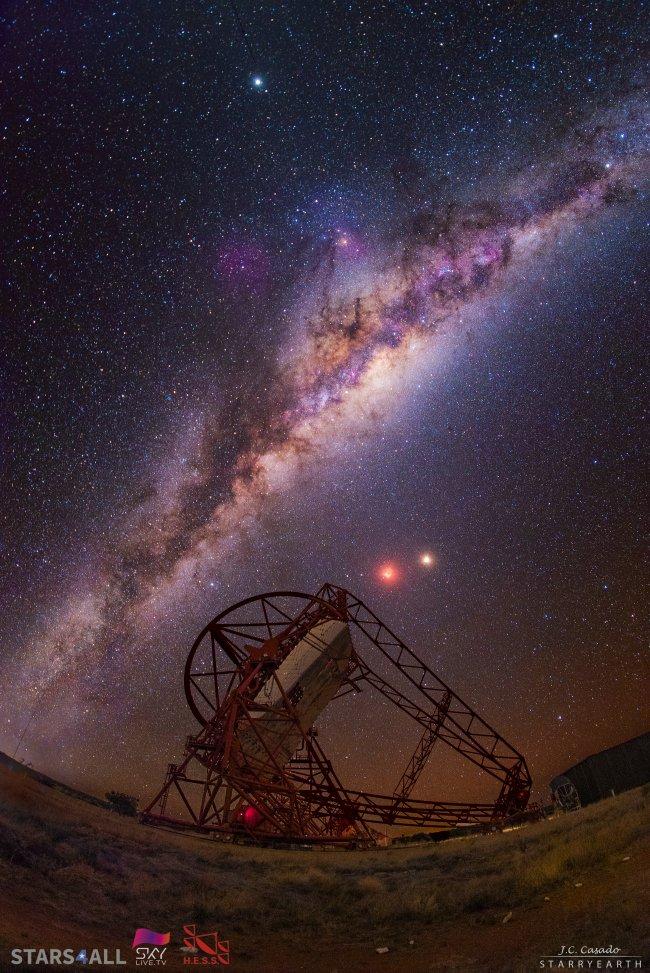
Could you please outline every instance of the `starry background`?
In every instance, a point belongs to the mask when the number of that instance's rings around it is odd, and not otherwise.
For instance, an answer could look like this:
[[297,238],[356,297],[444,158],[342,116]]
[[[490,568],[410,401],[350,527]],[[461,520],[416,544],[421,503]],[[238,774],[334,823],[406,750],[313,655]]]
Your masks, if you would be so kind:
[[[307,457],[308,475],[295,486],[256,498],[265,510],[186,585],[172,609],[147,609],[146,633],[121,622],[143,577],[150,581],[151,542],[130,544],[143,531],[134,509],[177,488],[188,462],[201,487],[185,491],[181,520],[164,552],[165,572],[181,562],[189,531],[199,529],[232,486],[232,470],[266,415],[286,414],[276,375],[299,339],[302,308],[345,247],[352,269],[336,270],[340,287],[353,287],[361,264],[381,248],[402,246],[409,220],[435,197],[462,207],[478,197],[500,198],[520,172],[544,170],[552,147],[584,119],[639,88],[643,23],[638,3],[204,3],[8,3],[2,13],[4,221],[9,234],[2,413],[3,515],[2,663],[5,683],[0,746],[12,754],[31,713],[18,755],[58,777],[97,792],[118,785],[143,797],[152,792],[193,726],[182,695],[182,664],[198,629],[226,605],[258,591],[287,587],[313,591],[326,579],[357,592],[526,756],[541,797],[551,776],[579,758],[647,729],[641,623],[642,355],[645,221],[638,186],[592,220],[575,221],[478,305],[454,306],[454,328],[404,379],[394,408],[379,407],[357,437],[353,420],[334,463]],[[352,782],[391,784],[403,770],[399,728],[386,713],[379,743],[372,718],[349,709],[327,730]],[[97,638],[52,637],[62,604],[113,583],[120,564],[119,594]],[[629,130],[614,127],[611,135],[627,148]],[[387,583],[378,571],[390,562],[397,578]],[[418,564],[423,550],[435,555],[432,569]]]

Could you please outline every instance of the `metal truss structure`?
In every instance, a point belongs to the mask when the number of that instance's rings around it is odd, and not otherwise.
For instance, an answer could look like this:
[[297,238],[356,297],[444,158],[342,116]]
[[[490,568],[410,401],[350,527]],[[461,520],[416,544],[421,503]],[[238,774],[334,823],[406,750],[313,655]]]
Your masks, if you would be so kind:
[[[344,589],[327,583],[314,595],[295,592],[277,592],[251,597],[220,613],[198,636],[188,656],[184,679],[187,702],[201,729],[187,740],[183,760],[170,765],[163,786],[140,815],[144,823],[226,839],[284,843],[373,846],[382,838],[375,825],[441,829],[460,825],[499,826],[523,813],[530,797],[531,780],[524,757],[459,697],[359,599]],[[315,627],[332,620],[346,624],[353,648],[340,667],[333,699],[371,689],[417,724],[421,735],[399,781],[390,795],[345,787],[320,744],[315,725],[307,725],[300,709],[301,685],[284,686],[277,671],[295,647],[312,637]],[[430,801],[410,797],[437,742],[447,745],[500,785],[497,797],[490,803]],[[292,757],[284,759],[278,739],[299,741]],[[331,674],[332,660],[323,657],[323,672]]]

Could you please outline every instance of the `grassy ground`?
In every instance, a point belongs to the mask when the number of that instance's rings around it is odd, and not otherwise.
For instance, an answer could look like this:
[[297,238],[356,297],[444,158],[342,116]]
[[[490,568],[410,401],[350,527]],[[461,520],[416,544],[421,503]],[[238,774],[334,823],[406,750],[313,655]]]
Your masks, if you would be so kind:
[[0,766],[0,970],[9,969],[9,946],[119,946],[133,968],[130,940],[137,925],[173,934],[166,969],[182,969],[181,936],[183,924],[192,921],[230,941],[232,969],[260,973],[353,973],[441,971],[519,971],[539,969],[540,956],[556,954],[561,945],[618,946],[628,953],[648,955],[647,816],[650,788],[635,791],[584,810],[504,834],[368,852],[271,851],[228,846],[146,829],[137,823],[48,788],[24,774]]

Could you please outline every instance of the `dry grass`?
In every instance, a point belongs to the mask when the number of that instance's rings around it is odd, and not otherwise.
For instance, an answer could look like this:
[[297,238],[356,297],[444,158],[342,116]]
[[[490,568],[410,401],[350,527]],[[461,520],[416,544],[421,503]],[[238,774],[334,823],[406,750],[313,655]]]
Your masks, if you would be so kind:
[[[125,945],[136,925],[179,932],[192,919],[205,928],[217,928],[235,944],[241,968],[263,970],[258,961],[269,947],[308,953],[315,943],[353,944],[370,955],[385,941],[395,952],[449,929],[499,927],[508,910],[523,915],[563,896],[570,905],[577,895],[577,881],[597,896],[561,937],[584,936],[591,930],[599,942],[620,940],[639,949],[642,925],[638,881],[628,881],[647,849],[645,835],[650,789],[645,788],[581,811],[504,834],[366,852],[283,852],[227,846],[145,829],[136,823],[46,789],[29,778],[0,768],[0,885],[9,897],[9,909],[0,904],[6,923],[0,923],[1,946],[32,944],[35,923],[44,927],[37,940],[57,945],[53,930],[70,929],[72,923],[100,942]],[[9,917],[12,909],[16,918],[34,916],[25,935]],[[464,967],[468,969],[500,969],[495,965]],[[436,969],[415,964],[404,969]]]

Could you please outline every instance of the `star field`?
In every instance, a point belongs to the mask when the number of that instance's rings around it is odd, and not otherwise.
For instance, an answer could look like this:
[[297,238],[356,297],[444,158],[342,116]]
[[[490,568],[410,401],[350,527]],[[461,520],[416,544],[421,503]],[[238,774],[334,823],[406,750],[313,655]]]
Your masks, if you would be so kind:
[[[252,593],[283,588],[315,591],[325,579],[358,593],[527,758],[540,797],[550,777],[579,758],[645,730],[642,606],[642,357],[648,140],[642,69],[643,12],[635,3],[237,3],[154,3],[8,4],[2,13],[4,118],[7,321],[3,391],[3,559],[0,747],[12,754],[31,714],[19,755],[61,778],[97,791],[118,785],[143,797],[152,791],[193,725],[182,695],[182,665],[197,631],[219,610]],[[344,775],[389,786],[404,768],[385,743],[403,744],[391,714],[364,704],[325,722]]]

